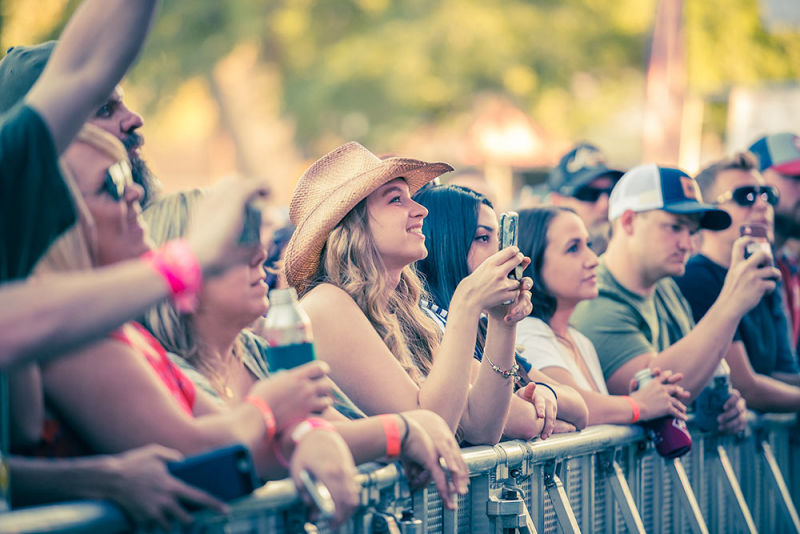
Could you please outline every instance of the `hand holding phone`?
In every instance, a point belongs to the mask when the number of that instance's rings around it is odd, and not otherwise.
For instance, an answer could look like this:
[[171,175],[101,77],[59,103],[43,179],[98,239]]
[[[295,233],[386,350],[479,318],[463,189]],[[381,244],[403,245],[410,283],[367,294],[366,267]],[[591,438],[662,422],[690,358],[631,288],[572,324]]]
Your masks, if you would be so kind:
[[747,243],[745,247],[744,258],[746,259],[756,252],[762,250],[769,254],[771,260],[770,264],[774,263],[772,260],[772,253],[770,244],[768,238],[768,226],[758,223],[748,223],[740,226],[740,236],[746,236],[754,238],[751,242]]
[[170,473],[190,485],[201,489],[223,501],[229,501],[250,494],[259,484],[254,465],[248,449],[240,443],[186,458],[181,461],[168,463],[167,468]]
[[[511,211],[501,213],[499,234],[500,248],[501,250],[511,246],[517,246],[518,242],[518,228],[519,216],[517,212]],[[517,265],[509,274],[508,277],[516,280],[521,280],[523,276],[523,269],[521,265]]]

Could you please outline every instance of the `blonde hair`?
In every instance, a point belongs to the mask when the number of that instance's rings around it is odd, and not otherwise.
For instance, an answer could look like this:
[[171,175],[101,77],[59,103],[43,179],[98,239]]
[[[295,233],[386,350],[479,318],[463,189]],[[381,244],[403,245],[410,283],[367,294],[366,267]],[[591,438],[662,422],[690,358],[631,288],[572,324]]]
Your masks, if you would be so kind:
[[[167,300],[145,312],[143,319],[143,324],[161,344],[166,350],[181,356],[194,364],[199,352],[197,338],[189,316],[181,313]],[[160,246],[170,240],[184,236],[187,231],[192,211],[203,194],[199,189],[169,195],[155,201],[144,210],[143,217],[147,225],[149,235],[156,246]]]
[[434,323],[420,307],[419,303],[425,288],[412,266],[405,267],[401,273],[400,282],[396,288],[390,288],[384,275],[386,270],[368,227],[366,201],[362,200],[357,206],[353,208],[330,234],[322,251],[322,260],[317,274],[309,286],[309,290],[320,283],[330,283],[342,289],[352,297],[400,364],[418,385],[428,373],[432,365],[433,354],[439,343],[439,332]]
[[[70,192],[77,215],[77,222],[53,242],[36,266],[35,272],[39,273],[93,269],[97,252],[96,231],[93,219],[85,203],[72,171],[62,157],[59,162],[62,177]],[[115,161],[126,160],[127,154],[123,145],[116,137],[93,125],[86,123],[77,134],[72,143],[82,143],[94,148]]]
[[[203,348],[202,341],[192,320],[192,315],[180,313],[170,301],[165,301],[146,311],[141,322],[166,350],[182,357],[203,374],[218,393],[224,394],[224,378],[219,369],[210,363]],[[150,236],[156,246],[186,235],[193,214],[204,193],[199,188],[180,192],[157,199],[146,208],[143,215],[148,227]],[[238,335],[233,347],[234,357],[241,360],[246,348]]]

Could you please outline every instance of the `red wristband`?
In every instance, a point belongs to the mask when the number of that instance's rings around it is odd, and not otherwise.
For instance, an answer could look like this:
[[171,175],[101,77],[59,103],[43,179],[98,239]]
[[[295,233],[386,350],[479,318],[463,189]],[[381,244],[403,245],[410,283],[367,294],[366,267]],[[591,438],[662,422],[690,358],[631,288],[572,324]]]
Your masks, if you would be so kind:
[[143,260],[149,264],[164,280],[169,288],[174,302],[180,312],[193,312],[197,306],[197,297],[202,285],[202,271],[187,241],[179,239],[168,242],[158,249],[150,251],[142,256]]
[[243,401],[256,407],[261,414],[266,428],[266,434],[265,441],[268,442],[274,438],[276,431],[276,421],[272,410],[266,401],[256,396],[248,395]]
[[[305,420],[298,424],[293,430],[290,437],[292,441],[293,445],[297,445],[304,436],[313,430],[323,430],[333,432],[337,432],[332,423],[324,419],[316,417],[312,417]],[[275,440],[273,444],[274,452],[277,459],[280,464],[288,469],[289,463],[283,454],[281,449],[279,440]]]
[[628,396],[622,396],[622,398],[626,399],[630,405],[633,413],[631,423],[635,423],[639,420],[640,416],[640,407],[632,397]]
[[389,414],[384,414],[378,416],[382,424],[386,439],[386,456],[390,458],[399,456],[401,452],[401,438],[400,431],[397,420],[397,415]]

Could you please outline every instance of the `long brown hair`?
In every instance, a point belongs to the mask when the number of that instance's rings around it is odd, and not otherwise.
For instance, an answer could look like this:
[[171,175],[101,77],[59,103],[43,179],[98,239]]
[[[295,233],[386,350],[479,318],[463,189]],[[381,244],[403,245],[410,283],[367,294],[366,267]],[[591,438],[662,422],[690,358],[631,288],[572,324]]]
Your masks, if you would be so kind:
[[424,291],[423,285],[412,266],[403,268],[398,286],[391,289],[385,277],[386,269],[368,227],[366,200],[362,200],[341,222],[330,234],[322,251],[322,260],[316,276],[309,286],[309,290],[321,283],[330,283],[342,289],[352,297],[397,360],[418,385],[428,373],[432,365],[433,354],[439,343],[439,332],[435,324],[420,307],[419,303]]

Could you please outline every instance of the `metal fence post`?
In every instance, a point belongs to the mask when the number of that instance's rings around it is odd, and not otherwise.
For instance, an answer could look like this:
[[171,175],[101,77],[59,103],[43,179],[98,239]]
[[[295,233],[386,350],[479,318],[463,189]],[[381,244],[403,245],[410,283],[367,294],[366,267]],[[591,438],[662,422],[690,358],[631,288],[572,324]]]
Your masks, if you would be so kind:
[[796,533],[800,533],[800,519],[792,501],[791,496],[781,473],[770,444],[766,439],[759,438],[759,447],[761,456],[766,465],[767,471],[767,478],[770,484],[777,495],[780,507],[793,527]]
[[645,530],[642,520],[622,469],[616,460],[617,450],[611,450],[598,453],[598,463],[620,509],[629,532],[644,534]]
[[553,505],[558,519],[559,525],[564,534],[579,533],[580,529],[579,527],[562,482],[556,473],[556,462],[552,460],[546,463],[544,467],[544,477],[545,487]]
[[701,534],[708,534],[708,529],[682,463],[679,458],[674,458],[669,460],[665,460],[668,468],[672,476],[674,492],[679,496],[681,504],[686,512],[688,521],[693,532]]
[[734,501],[735,505],[734,509],[738,514],[748,531],[753,534],[758,532],[749,508],[745,500],[731,463],[725,450],[722,445],[717,444],[715,461],[720,479],[730,498]]

